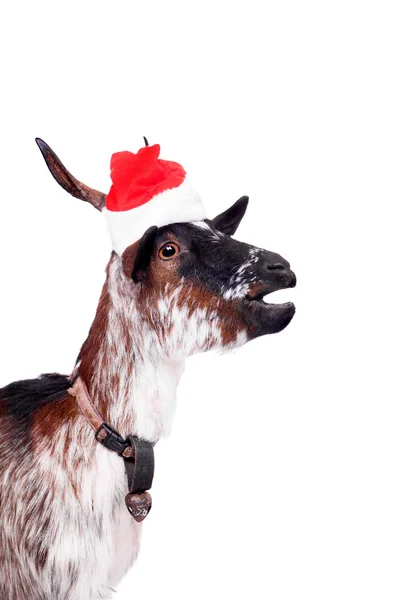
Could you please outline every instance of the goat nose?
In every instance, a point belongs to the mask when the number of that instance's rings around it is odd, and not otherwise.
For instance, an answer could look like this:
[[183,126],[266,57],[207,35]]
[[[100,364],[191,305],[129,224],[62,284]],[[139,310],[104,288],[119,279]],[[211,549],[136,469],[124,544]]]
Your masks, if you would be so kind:
[[283,257],[276,253],[271,252],[267,252],[265,256],[264,265],[268,270],[273,271],[285,271],[290,269],[290,265],[288,261],[286,261]]
[[267,267],[268,270],[286,270],[286,265],[281,262],[275,262],[277,263],[268,264]]

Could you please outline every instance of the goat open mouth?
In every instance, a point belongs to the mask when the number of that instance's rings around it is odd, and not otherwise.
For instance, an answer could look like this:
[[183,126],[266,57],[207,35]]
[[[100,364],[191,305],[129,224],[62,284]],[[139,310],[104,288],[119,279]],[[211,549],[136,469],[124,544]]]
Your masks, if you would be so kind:
[[[264,284],[260,284],[257,286],[247,294],[246,299],[251,302],[257,302],[267,306],[280,306],[275,303],[268,303],[264,301],[265,296],[277,291],[295,287],[296,285],[296,278],[295,274],[291,271],[289,271],[290,276],[280,279],[282,280],[272,283]],[[284,304],[292,304],[291,302]]]
[[270,306],[274,305],[276,306],[280,305],[280,303],[272,302],[266,302],[265,300],[265,296],[272,294],[272,293],[283,289],[288,289],[286,287],[272,290],[269,288],[262,291],[258,292],[255,294],[248,294],[246,297],[247,300],[251,302],[255,302],[259,303],[263,305]]
[[267,284],[260,286],[248,293],[244,302],[246,316],[252,331],[252,337],[257,337],[269,333],[276,333],[282,331],[291,321],[295,313],[295,307],[293,302],[275,303],[265,302],[264,298],[276,291],[294,287],[296,284],[296,279],[293,273],[293,277],[283,280],[279,283]]

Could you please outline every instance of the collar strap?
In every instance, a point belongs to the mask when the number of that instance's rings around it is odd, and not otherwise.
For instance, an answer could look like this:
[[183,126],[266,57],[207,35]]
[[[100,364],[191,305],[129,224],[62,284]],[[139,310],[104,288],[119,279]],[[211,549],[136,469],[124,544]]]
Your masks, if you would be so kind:
[[125,439],[111,426],[104,422],[92,402],[86,385],[79,375],[74,381],[72,386],[67,392],[76,399],[80,409],[95,433],[95,439],[109,450],[115,452],[124,459],[129,492],[125,499],[128,510],[137,521],[141,522],[147,515],[151,508],[152,500],[147,490],[151,489],[154,472],[154,444],[135,436],[130,435]]

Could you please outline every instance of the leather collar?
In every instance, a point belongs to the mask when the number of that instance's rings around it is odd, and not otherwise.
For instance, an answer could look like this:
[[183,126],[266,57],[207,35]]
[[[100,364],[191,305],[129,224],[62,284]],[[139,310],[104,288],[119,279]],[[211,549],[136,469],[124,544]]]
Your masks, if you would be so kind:
[[75,398],[82,413],[94,431],[95,439],[109,450],[114,452],[123,458],[126,472],[129,492],[125,499],[128,510],[137,522],[142,522],[151,509],[152,499],[148,491],[151,487],[154,473],[154,444],[130,434],[125,440],[116,430],[106,423],[93,405],[86,385],[79,375],[75,379],[68,393]]

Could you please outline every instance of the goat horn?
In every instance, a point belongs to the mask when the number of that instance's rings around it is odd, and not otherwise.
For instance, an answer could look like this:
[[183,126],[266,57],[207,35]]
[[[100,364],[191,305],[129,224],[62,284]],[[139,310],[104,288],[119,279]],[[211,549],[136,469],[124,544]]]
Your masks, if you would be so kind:
[[105,207],[106,201],[106,194],[89,187],[79,181],[71,175],[54,152],[44,141],[37,137],[35,140],[40,150],[51,173],[60,186],[73,196],[89,203],[93,205],[96,209],[100,211]]

